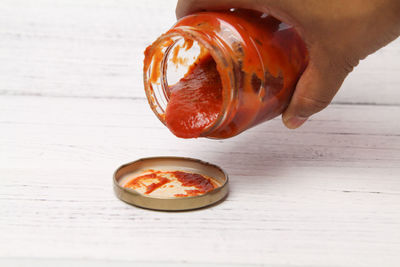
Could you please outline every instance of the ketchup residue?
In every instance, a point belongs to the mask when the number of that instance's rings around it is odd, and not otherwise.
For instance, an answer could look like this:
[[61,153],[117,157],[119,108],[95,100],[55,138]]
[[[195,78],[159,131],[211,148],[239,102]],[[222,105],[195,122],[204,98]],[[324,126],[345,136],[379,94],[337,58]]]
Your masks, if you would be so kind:
[[196,188],[196,190],[185,190],[186,194],[186,195],[177,194],[174,196],[194,196],[206,193],[213,190],[214,186],[211,181],[203,176],[198,174],[190,173],[179,171],[174,171],[176,172],[172,172],[179,182],[181,182],[182,186],[190,187],[192,186]]
[[154,172],[153,170],[149,170],[155,173],[152,173],[140,176],[132,180],[125,185],[125,187],[134,188],[138,187],[138,186],[142,185],[142,181],[146,180],[147,179],[157,179],[158,181],[157,183],[153,183],[147,186],[146,185],[146,190],[145,194],[149,194],[158,188],[164,185],[165,184],[170,182],[171,181],[167,178],[158,175],[156,174],[160,172]]
[[153,183],[148,186],[147,185],[147,189],[145,193],[145,194],[149,194],[155,190],[156,189],[164,185],[165,184],[170,182],[170,180],[166,178],[162,177],[157,177],[159,181],[158,183]]
[[[209,178],[199,174],[186,172],[182,171],[166,171],[164,172],[160,171],[148,170],[145,172],[151,172],[146,174],[139,176],[126,183],[123,187],[128,188],[137,189],[141,187],[145,188],[144,194],[150,194],[157,189],[165,185],[174,181],[178,181],[182,187],[189,187],[190,189],[183,190],[187,193],[185,194],[174,194],[175,197],[179,197],[196,196],[204,194],[214,189],[219,186]],[[155,179],[158,181],[147,185],[149,179],[151,181]],[[170,188],[174,187],[172,184],[164,188]]]
[[199,59],[196,63],[191,66],[186,74],[179,82],[174,85],[169,87],[170,91],[170,98],[166,110],[166,124],[172,133],[181,138],[194,138],[199,137],[203,130],[214,123],[221,111],[222,101],[222,86],[220,76],[217,70],[215,62],[210,54],[207,54]]

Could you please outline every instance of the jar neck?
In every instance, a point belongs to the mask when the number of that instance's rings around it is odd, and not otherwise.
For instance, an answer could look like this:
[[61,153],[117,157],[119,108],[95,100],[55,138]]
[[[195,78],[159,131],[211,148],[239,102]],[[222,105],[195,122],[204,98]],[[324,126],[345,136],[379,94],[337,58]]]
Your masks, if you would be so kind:
[[[220,129],[228,122],[236,107],[237,103],[238,85],[241,73],[237,62],[231,57],[232,53],[231,49],[222,38],[213,32],[198,31],[195,27],[187,26],[176,26],[160,37],[149,47],[145,50],[144,71],[144,82],[147,98],[153,111],[161,121],[165,124],[165,113],[170,97],[170,85],[180,81],[176,78],[182,78],[186,73],[189,67],[195,62],[195,58],[199,58],[205,53],[209,53],[215,61],[217,69],[221,79],[222,89],[222,101],[221,110],[214,122],[204,129],[200,136],[203,137],[212,137],[214,132]],[[180,75],[171,73],[178,70],[181,72]],[[179,50],[184,54],[178,56]]]

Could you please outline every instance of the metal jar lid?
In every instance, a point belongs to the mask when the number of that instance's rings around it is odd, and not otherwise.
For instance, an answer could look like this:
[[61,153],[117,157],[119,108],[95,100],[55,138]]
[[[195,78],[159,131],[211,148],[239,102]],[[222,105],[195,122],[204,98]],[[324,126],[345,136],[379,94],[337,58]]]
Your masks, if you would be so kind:
[[[116,170],[113,177],[114,187],[114,192],[119,199],[130,204],[144,208],[157,210],[174,211],[178,211],[195,209],[211,205],[223,199],[228,194],[228,176],[220,167],[197,159],[177,157],[152,157],[150,158],[145,158],[123,165]],[[180,173],[191,175],[196,175],[196,177],[203,177],[213,184],[213,189],[202,194],[191,196],[183,196],[163,194],[170,190],[175,189],[168,189],[180,184],[176,181],[172,181],[176,184],[166,184],[161,187],[157,188],[157,192],[151,195],[141,191],[127,187],[130,181],[146,176],[151,177],[151,173],[167,173],[169,174]],[[181,184],[179,190],[188,189]],[[195,190],[184,190],[187,192],[195,192]]]

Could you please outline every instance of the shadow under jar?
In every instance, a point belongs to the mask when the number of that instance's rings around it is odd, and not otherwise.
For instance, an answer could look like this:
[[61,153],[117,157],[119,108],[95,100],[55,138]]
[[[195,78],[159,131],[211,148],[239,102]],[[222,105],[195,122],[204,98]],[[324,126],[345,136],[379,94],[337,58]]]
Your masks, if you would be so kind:
[[293,28],[268,15],[256,11],[231,9],[226,11],[196,13],[182,18],[167,32],[159,37],[145,52],[144,69],[144,82],[146,94],[151,108],[161,121],[177,136],[185,138],[205,137],[222,139],[232,137],[260,123],[280,115],[288,105],[297,82],[308,62],[308,54],[304,43]]

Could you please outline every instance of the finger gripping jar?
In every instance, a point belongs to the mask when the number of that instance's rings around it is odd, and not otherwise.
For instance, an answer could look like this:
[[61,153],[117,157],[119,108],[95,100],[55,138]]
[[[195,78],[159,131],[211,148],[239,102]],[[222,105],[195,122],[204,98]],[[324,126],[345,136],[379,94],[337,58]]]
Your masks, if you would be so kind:
[[198,63],[200,58],[210,55],[215,63],[221,85],[221,104],[215,118],[207,125],[194,135],[181,137],[195,137],[228,138],[236,135],[260,123],[280,115],[287,107],[297,82],[308,62],[308,54],[303,41],[293,28],[266,14],[253,11],[232,9],[228,11],[210,12],[202,12],[184,17],[177,22],[169,31],[162,35],[150,46],[145,50],[144,71],[144,82],[146,94],[151,108],[161,121],[166,124],[166,110],[171,97],[171,86],[182,80],[190,71]]

